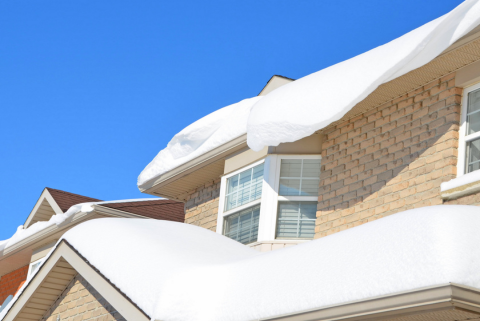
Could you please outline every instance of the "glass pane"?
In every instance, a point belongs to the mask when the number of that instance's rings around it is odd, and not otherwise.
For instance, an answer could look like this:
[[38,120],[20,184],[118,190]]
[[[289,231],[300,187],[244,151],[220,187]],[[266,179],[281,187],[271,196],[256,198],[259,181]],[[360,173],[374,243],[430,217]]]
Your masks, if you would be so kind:
[[315,178],[320,178],[320,164],[321,160],[319,159],[312,159],[314,160],[309,159],[305,159],[304,161],[303,159],[303,166],[302,177]]
[[279,195],[291,195],[296,196],[300,195],[300,179],[280,179],[280,182]]
[[468,94],[468,107],[467,114],[480,110],[480,89],[478,89]]
[[286,221],[280,220],[278,221],[277,230],[277,238],[297,238],[297,231],[298,221]]
[[225,211],[227,211],[237,207],[248,203],[260,198],[262,193],[263,175],[264,165],[261,164],[250,169],[244,171],[237,175],[231,177],[227,179],[227,193],[225,203]]
[[225,207],[226,211],[227,211],[233,208],[237,207],[237,193],[233,193],[233,194],[227,196],[226,199],[226,203]]
[[468,172],[472,172],[476,170],[480,169],[480,139],[477,139],[467,144],[467,158]]
[[314,235],[315,225],[315,221],[313,220],[308,220],[304,221],[300,221],[299,234],[298,238],[306,238],[313,239]]
[[300,218],[303,219],[309,219],[314,220],[316,219],[317,203],[318,202],[300,202]]
[[278,209],[278,218],[281,219],[291,219],[298,220],[299,214],[299,202],[279,202]]
[[278,203],[278,216],[276,238],[300,238],[311,239],[314,237],[314,233],[316,216],[317,202],[282,202],[284,201]]
[[480,131],[480,112],[476,112],[476,113],[469,115],[467,115],[467,135]]
[[242,243],[246,244],[257,241],[258,231],[260,209],[260,205],[256,206],[231,215],[225,218],[224,229],[224,235]]
[[237,190],[238,186],[238,181],[239,175],[235,175],[227,180],[227,194],[231,194],[233,192]]
[[302,183],[300,195],[303,196],[318,196],[319,185],[320,181],[319,179],[302,179]]
[[301,172],[302,160],[292,159],[281,159],[281,164],[280,177],[299,177],[301,176]]

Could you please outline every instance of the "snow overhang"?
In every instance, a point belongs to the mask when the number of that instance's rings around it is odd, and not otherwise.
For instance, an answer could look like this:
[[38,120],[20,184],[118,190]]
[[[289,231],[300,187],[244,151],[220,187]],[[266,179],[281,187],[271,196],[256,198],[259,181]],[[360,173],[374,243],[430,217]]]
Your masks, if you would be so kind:
[[[318,132],[325,131],[339,123],[348,120],[408,93],[433,81],[480,60],[480,25],[460,39],[448,48],[440,55],[425,65],[406,74],[381,85],[361,102],[356,105],[341,119],[333,123]],[[247,147],[246,135],[243,135],[165,173],[150,180],[143,184],[139,185],[139,190],[145,193],[185,202],[186,193],[208,182],[219,178],[223,173],[225,157],[230,154]]]

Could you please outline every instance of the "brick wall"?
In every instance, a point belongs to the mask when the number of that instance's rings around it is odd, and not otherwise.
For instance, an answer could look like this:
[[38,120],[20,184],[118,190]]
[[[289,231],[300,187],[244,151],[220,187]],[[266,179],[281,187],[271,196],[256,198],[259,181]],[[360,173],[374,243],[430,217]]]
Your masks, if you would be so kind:
[[15,295],[17,291],[21,288],[25,281],[26,281],[29,267],[29,264],[23,267],[7,274],[0,277],[0,306],[9,295]]
[[61,295],[42,319],[41,321],[56,321],[59,315],[61,321],[78,321],[82,320],[89,321],[111,320],[122,321],[126,320],[80,275],[77,275],[67,287]]
[[220,189],[220,179],[207,183],[206,184],[190,192],[185,204],[185,223],[196,225],[215,231],[216,229]]
[[316,226],[316,238],[321,237],[404,210],[443,203],[440,194],[440,184],[455,177],[457,154],[461,96],[462,90],[455,87],[455,73],[434,81],[412,92],[354,118],[327,129],[322,154],[322,168]]

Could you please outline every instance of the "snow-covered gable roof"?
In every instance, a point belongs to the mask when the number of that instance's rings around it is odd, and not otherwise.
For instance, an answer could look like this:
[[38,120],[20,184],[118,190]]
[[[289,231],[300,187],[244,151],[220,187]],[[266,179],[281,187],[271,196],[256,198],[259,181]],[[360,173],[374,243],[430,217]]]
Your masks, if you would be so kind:
[[[430,62],[480,24],[480,0],[466,0],[451,12],[380,47],[287,84],[263,96],[248,99],[221,109],[201,119],[187,127],[174,137],[169,143],[142,172],[138,179],[138,185],[142,190],[150,182],[171,170],[246,133],[249,147],[259,152],[264,146],[276,146],[283,142],[292,142],[308,136],[340,119],[381,85],[398,78]],[[458,62],[456,69],[480,58],[472,54],[471,60]]]
[[[480,208],[473,206],[440,205],[406,211],[342,232],[293,247],[265,253],[257,252],[226,237],[196,226],[174,222],[108,218],[89,221],[77,226],[62,237],[91,264],[153,320],[257,320],[321,310],[330,307],[402,293],[444,287],[454,283],[461,287],[470,287],[475,291],[480,291],[480,232]],[[126,250],[130,255],[117,255]]]

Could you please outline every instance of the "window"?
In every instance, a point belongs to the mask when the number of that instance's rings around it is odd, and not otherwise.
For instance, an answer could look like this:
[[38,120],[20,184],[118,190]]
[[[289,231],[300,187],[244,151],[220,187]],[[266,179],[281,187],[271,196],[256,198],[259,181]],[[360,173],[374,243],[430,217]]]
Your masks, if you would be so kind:
[[460,131],[460,135],[461,139],[459,149],[459,158],[464,157],[464,160],[458,162],[458,176],[472,172],[480,169],[480,85],[478,84],[465,89],[462,105],[462,123]]
[[42,262],[43,260],[43,258],[31,263],[30,264],[28,274],[29,277],[36,271]]
[[220,195],[223,201],[222,213],[223,219],[222,229],[224,235],[244,244],[251,243],[257,241],[259,224],[261,196],[262,196],[264,164],[262,160],[262,162],[255,164],[227,176],[222,182],[222,189],[224,192],[224,196]]
[[222,177],[217,225],[217,232],[244,244],[248,244],[256,242],[280,240],[311,240],[314,236],[320,177],[321,155],[277,155],[267,155],[264,159]]
[[314,233],[320,176],[320,159],[302,159],[280,158],[280,166],[278,196],[278,205],[276,229],[276,238],[286,239],[298,238],[313,239]]

